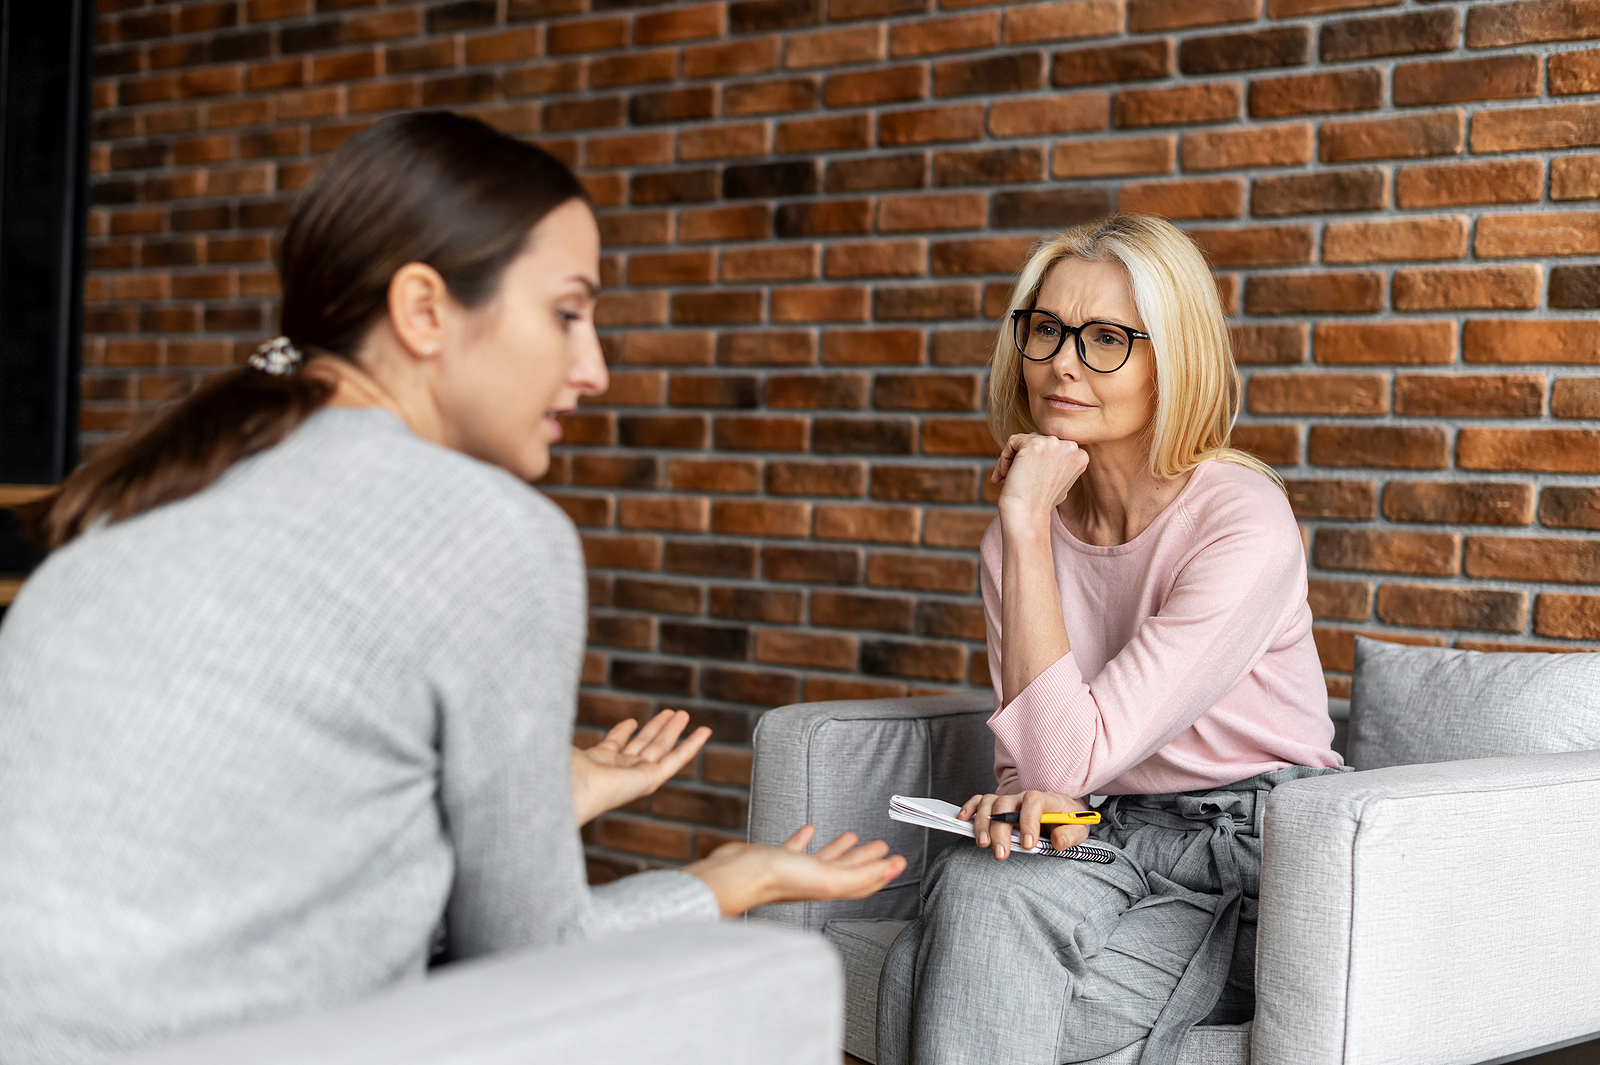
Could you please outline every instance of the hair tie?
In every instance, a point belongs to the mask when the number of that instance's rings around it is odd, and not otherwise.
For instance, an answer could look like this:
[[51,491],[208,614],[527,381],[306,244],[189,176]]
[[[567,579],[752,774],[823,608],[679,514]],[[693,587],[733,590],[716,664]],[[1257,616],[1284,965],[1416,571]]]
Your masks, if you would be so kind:
[[304,361],[301,353],[287,336],[281,335],[262,343],[246,361],[249,366],[259,371],[276,376],[286,375],[297,369]]

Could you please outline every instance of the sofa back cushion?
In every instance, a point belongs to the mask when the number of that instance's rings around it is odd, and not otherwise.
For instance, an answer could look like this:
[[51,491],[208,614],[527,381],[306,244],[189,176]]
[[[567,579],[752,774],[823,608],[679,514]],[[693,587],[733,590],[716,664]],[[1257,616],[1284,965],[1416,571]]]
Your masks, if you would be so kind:
[[1351,699],[1348,762],[1357,769],[1500,756],[1600,749],[1600,653],[1489,653],[1388,643],[1357,637]]

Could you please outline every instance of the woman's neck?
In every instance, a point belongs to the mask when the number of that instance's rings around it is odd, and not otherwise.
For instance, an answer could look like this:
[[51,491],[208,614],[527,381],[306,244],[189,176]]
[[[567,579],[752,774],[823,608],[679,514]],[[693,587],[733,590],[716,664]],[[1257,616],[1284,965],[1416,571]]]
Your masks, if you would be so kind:
[[1092,445],[1084,448],[1089,456],[1089,464],[1058,511],[1066,527],[1079,541],[1096,546],[1116,546],[1130,542],[1144,531],[1179,494],[1192,474],[1192,470],[1171,479],[1158,478],[1151,473],[1149,458],[1143,449],[1116,449]]
[[415,434],[423,439],[448,446],[435,408],[428,399],[427,391],[414,360],[405,359],[381,338],[369,338],[353,359],[322,355],[312,358],[302,372],[319,377],[332,383],[335,389],[328,406],[359,408],[377,407],[390,411]]

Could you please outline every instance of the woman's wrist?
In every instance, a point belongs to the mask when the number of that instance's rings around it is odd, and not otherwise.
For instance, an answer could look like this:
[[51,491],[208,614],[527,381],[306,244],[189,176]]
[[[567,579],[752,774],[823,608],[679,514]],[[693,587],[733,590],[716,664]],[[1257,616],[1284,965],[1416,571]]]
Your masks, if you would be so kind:
[[1003,530],[1011,535],[1035,533],[1048,538],[1054,508],[1029,499],[1010,501],[1003,499],[998,502],[997,508]]
[[754,860],[755,850],[747,844],[727,844],[707,858],[682,868],[703,881],[716,897],[723,916],[733,917],[775,900],[777,896],[769,863]]
[[571,775],[571,794],[575,820],[580,827],[607,811],[607,807],[594,791],[591,775],[593,764],[586,759],[579,748],[572,745],[569,754],[569,771]]

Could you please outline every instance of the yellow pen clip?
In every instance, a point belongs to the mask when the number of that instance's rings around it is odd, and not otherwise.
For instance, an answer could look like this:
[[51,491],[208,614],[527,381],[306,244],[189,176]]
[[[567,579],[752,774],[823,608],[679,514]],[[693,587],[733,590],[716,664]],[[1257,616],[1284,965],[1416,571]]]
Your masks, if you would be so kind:
[[1101,823],[1101,815],[1095,811],[1073,811],[1064,813],[1046,813],[1041,816],[1041,824],[1057,824],[1088,825]]

